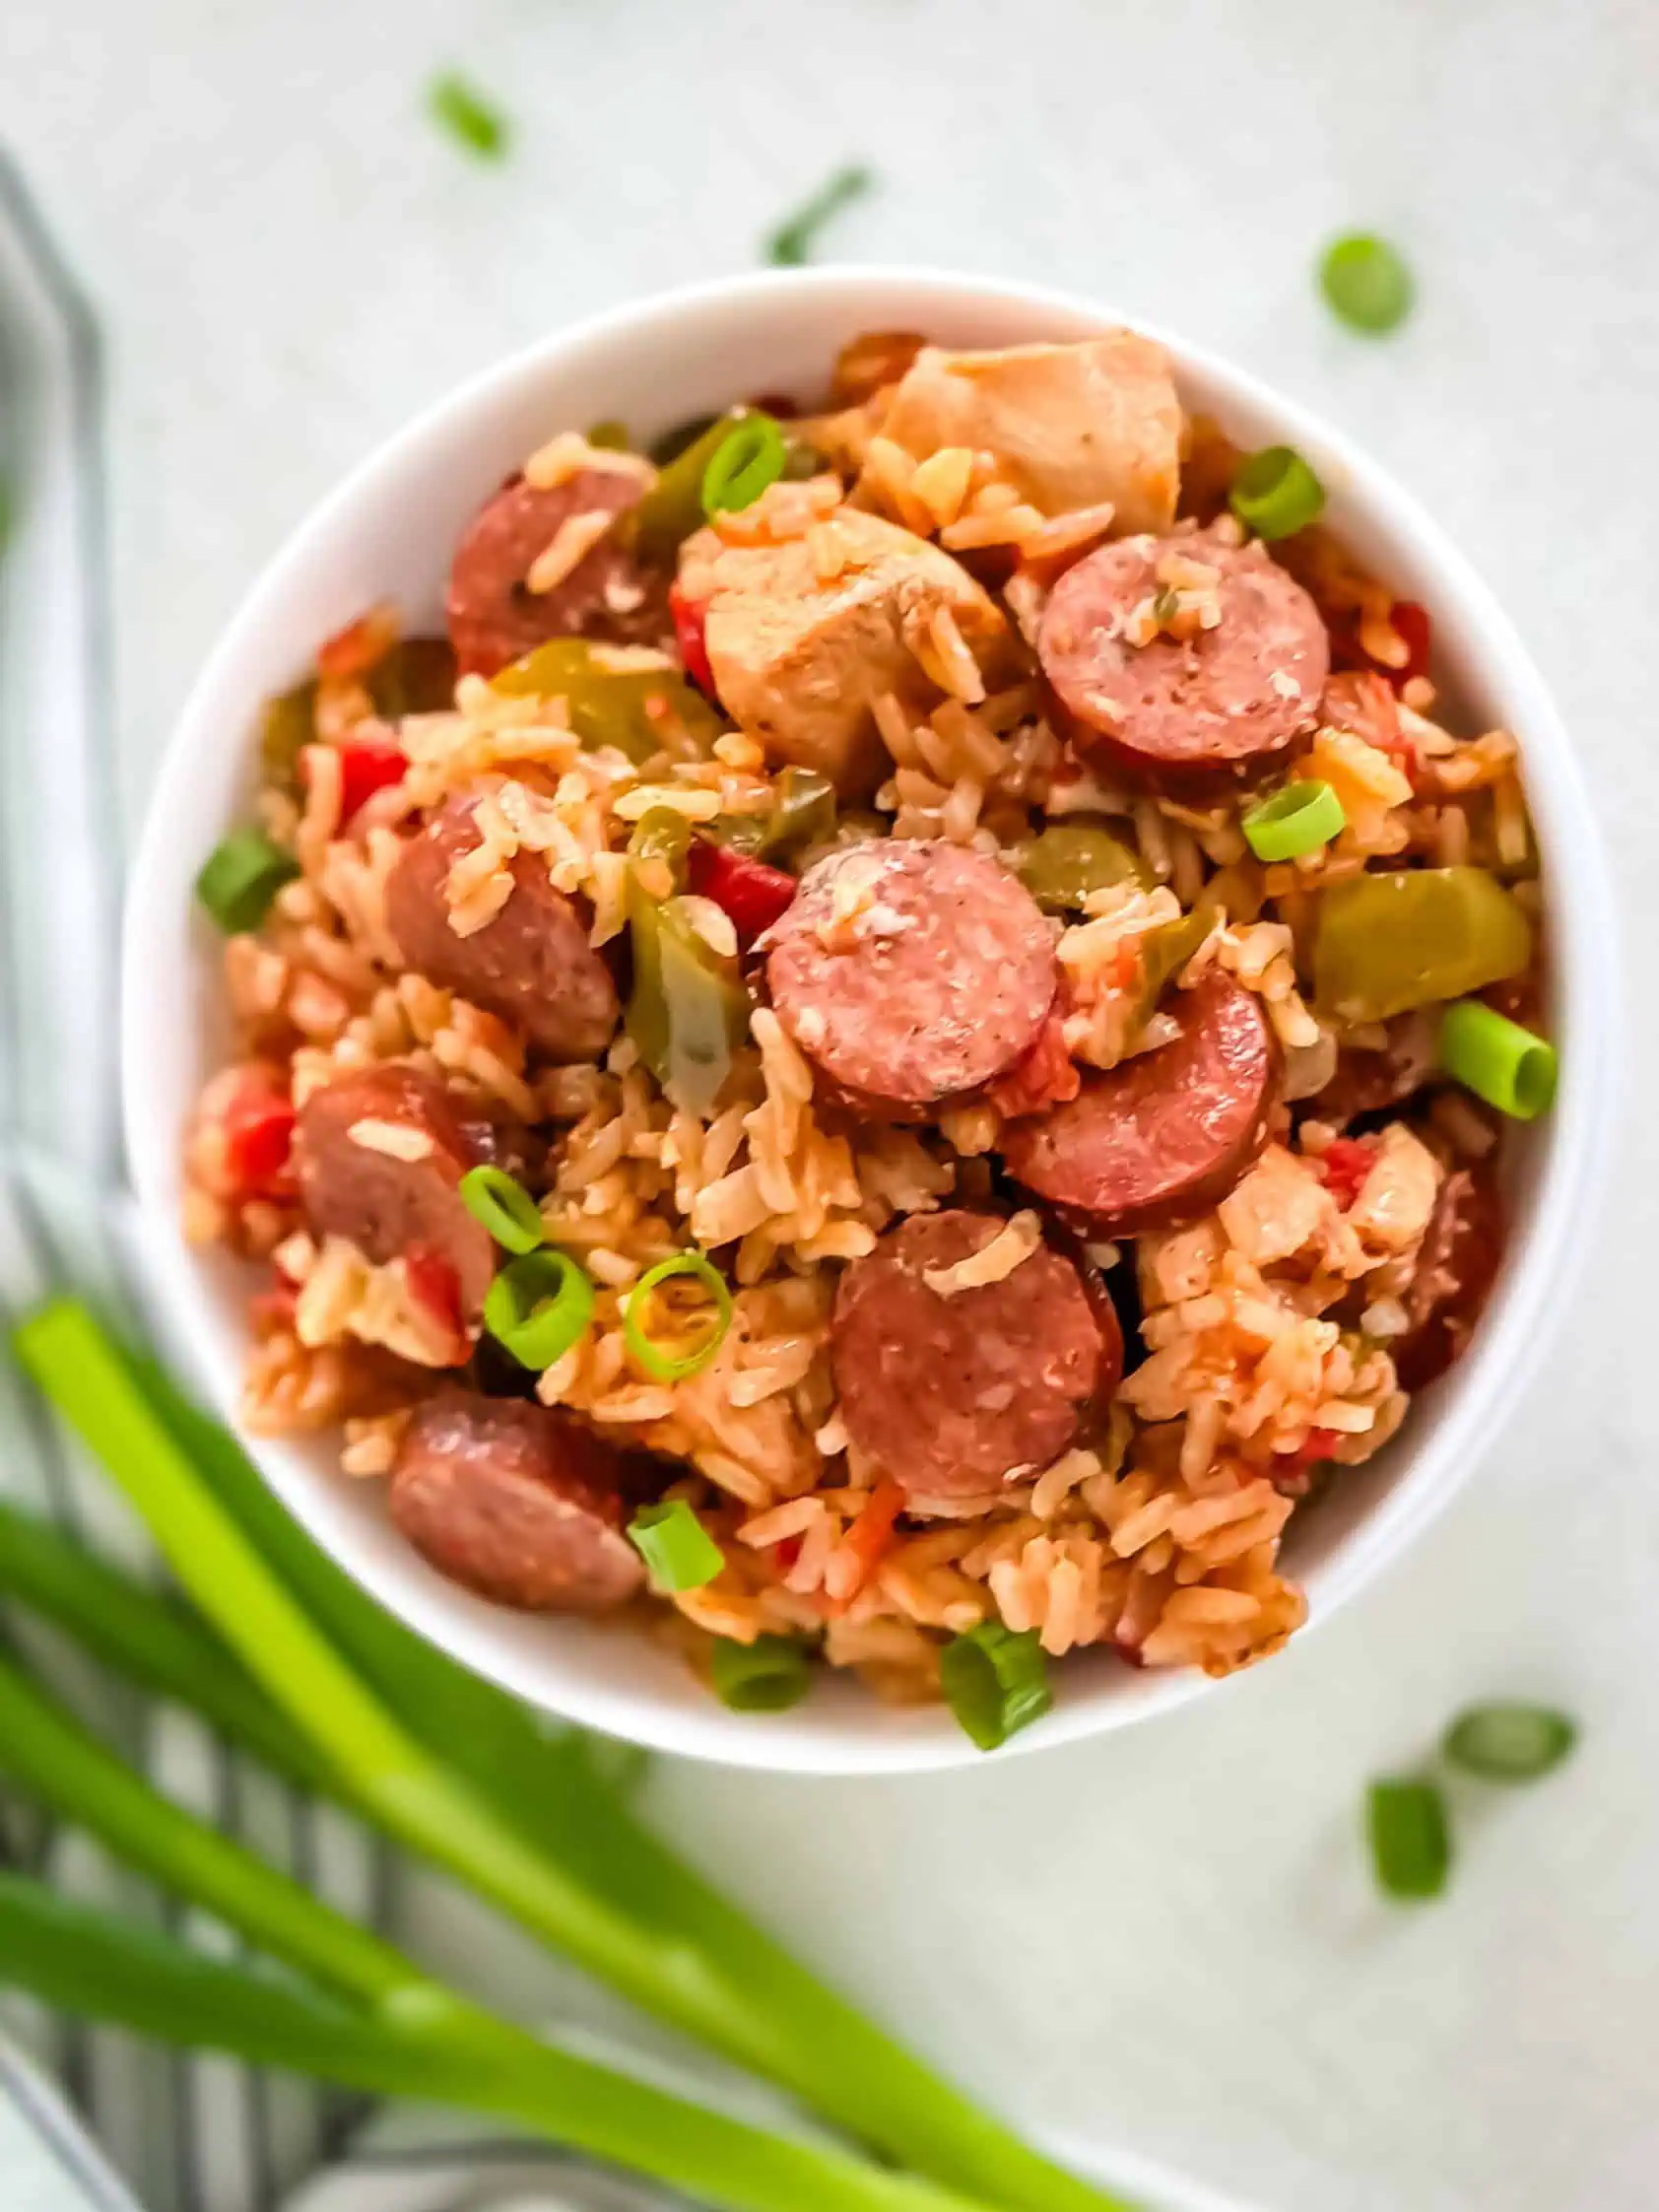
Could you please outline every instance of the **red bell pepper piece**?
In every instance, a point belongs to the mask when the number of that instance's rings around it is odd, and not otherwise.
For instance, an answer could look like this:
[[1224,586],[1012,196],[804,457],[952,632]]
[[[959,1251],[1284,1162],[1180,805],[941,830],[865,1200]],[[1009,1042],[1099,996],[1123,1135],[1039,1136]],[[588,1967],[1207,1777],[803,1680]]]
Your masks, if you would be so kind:
[[745,949],[777,920],[793,902],[797,888],[796,879],[787,873],[702,838],[693,838],[687,856],[688,891],[715,903],[731,918],[741,946]]
[[1347,1211],[1355,1202],[1365,1179],[1377,1158],[1378,1146],[1374,1140],[1336,1137],[1319,1157],[1323,1178],[1342,1211]]
[[226,1177],[238,1203],[254,1199],[281,1200],[294,1196],[295,1184],[291,1157],[297,1114],[287,1091],[268,1070],[252,1067],[240,1079],[222,1114]]
[[704,632],[706,605],[690,599],[677,582],[669,587],[668,604],[683,664],[688,678],[708,697],[715,698],[715,688],[707,653]]

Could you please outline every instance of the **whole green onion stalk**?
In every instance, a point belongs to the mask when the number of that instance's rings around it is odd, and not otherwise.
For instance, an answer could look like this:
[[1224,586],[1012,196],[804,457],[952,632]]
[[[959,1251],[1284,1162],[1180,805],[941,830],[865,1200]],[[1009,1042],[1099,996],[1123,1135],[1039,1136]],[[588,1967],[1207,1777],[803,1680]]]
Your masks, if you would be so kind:
[[448,1661],[374,1606],[287,1518],[228,1435],[185,1403],[155,1366],[129,1357],[80,1305],[58,1300],[19,1329],[16,1349],[34,1380],[122,1486],[186,1590],[348,1803],[658,2018],[798,2095],[821,2113],[917,2172],[1016,2212],[1120,2212],[1113,2200],[1040,2157],[828,1988],[642,1827],[601,1782],[581,1739],[547,1740],[527,1712]]

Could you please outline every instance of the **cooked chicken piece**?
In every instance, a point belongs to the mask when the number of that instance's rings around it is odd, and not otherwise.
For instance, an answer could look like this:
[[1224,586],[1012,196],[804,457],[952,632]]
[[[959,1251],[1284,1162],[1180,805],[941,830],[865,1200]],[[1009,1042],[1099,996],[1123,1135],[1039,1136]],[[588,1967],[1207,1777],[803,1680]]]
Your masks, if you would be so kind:
[[1167,531],[1174,516],[1178,486],[1181,412],[1165,354],[1158,344],[1124,329],[1089,340],[958,354],[924,347],[898,384],[879,429],[919,461],[947,446],[992,453],[1001,476],[1046,516],[1111,502],[1114,534]]
[[1007,626],[992,600],[954,558],[914,534],[872,513],[842,507],[803,536],[779,544],[722,545],[711,529],[699,533],[683,548],[679,586],[687,599],[705,608],[704,643],[719,700],[736,721],[763,744],[771,760],[820,771],[845,795],[866,795],[891,769],[873,719],[874,703],[887,692],[913,705],[933,704],[945,691],[966,699],[980,692],[974,664],[994,661],[1008,645]]

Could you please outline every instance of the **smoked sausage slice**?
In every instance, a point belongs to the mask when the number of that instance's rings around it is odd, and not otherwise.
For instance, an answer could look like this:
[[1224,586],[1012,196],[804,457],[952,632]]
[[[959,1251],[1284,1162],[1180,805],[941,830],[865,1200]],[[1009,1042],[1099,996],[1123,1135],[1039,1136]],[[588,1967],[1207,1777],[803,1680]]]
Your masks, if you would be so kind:
[[553,637],[578,636],[620,642],[658,642],[666,627],[665,580],[642,569],[613,525],[550,590],[534,591],[528,581],[533,565],[553,547],[563,525],[588,515],[621,516],[637,503],[643,487],[637,477],[618,471],[584,468],[554,489],[538,489],[515,477],[486,503],[465,531],[453,557],[447,598],[448,629],[460,672],[490,677]]
[[452,928],[445,887],[451,866],[481,841],[473,816],[477,795],[452,795],[422,831],[407,841],[386,882],[386,921],[408,964],[420,973],[521,1028],[537,1050],[556,1060],[574,1063],[601,1054],[615,1031],[620,1011],[615,982],[573,903],[550,883],[544,858],[521,851],[508,864],[515,886],[500,910],[482,927],[462,937]]
[[849,845],[810,868],[791,906],[762,941],[769,996],[781,1024],[844,1105],[891,1119],[920,1119],[973,1094],[1020,1061],[1038,1039],[1058,987],[1053,931],[1025,887],[994,858],[943,841],[889,839]]
[[301,1201],[314,1234],[348,1239],[371,1263],[383,1264],[421,1249],[445,1262],[455,1276],[463,1320],[476,1321],[497,1263],[492,1237],[467,1209],[459,1194],[459,1179],[478,1162],[478,1146],[461,1104],[439,1078],[405,1065],[385,1064],[342,1074],[311,1094],[299,1112],[294,1153]]
[[447,1388],[419,1406],[403,1438],[391,1477],[389,1508],[395,1526],[437,1571],[497,1603],[530,1611],[599,1612],[621,1604],[642,1584],[642,1563],[626,1536],[616,1453],[570,1419],[541,1405]]
[[1179,1039],[1104,1072],[1086,1073],[1076,1099],[1004,1126],[1000,1148],[1009,1173],[1088,1235],[1106,1238],[1160,1228],[1199,1214],[1226,1195],[1263,1147],[1278,1095],[1281,1056],[1261,1000],[1223,974],[1213,972],[1168,1004],[1180,1027]]
[[1088,1416],[1112,1394],[1122,1368],[1122,1335],[1108,1297],[1087,1284],[1079,1266],[1040,1240],[1001,1276],[975,1287],[952,1287],[949,1274],[1011,1228],[995,1214],[959,1210],[911,1217],[884,1236],[874,1252],[850,1264],[840,1282],[832,1319],[831,1354],[842,1418],[850,1441],[925,1510],[927,1502],[983,1496],[1013,1477],[1045,1467],[1076,1441]]
[[[1036,648],[1047,682],[1078,749],[1102,757],[1158,789],[1246,779],[1271,770],[1314,719],[1329,664],[1328,634],[1312,599],[1256,541],[1239,548],[1212,538],[1137,536],[1110,543],[1073,566],[1056,584],[1041,620]],[[1188,636],[1154,627],[1161,598],[1196,570],[1211,571],[1214,582],[1193,585],[1186,619],[1172,618]],[[1201,626],[1204,612],[1219,616],[1211,627]]]

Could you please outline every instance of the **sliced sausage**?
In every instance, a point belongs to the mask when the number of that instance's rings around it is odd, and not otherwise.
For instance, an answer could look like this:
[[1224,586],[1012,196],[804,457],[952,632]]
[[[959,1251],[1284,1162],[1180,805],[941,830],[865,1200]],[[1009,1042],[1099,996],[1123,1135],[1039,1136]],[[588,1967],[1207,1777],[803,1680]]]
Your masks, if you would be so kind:
[[1504,1210],[1494,1179],[1485,1168],[1453,1170],[1443,1180],[1404,1303],[1410,1322],[1409,1332],[1388,1344],[1402,1388],[1414,1391],[1436,1379],[1462,1355],[1470,1340],[1498,1271],[1506,1237]]
[[769,997],[781,1023],[844,1104],[892,1119],[918,1119],[972,1095],[1011,1068],[1036,1043],[1055,997],[1057,977],[1053,931],[1025,887],[993,857],[947,842],[886,839],[852,844],[825,857],[806,872],[793,905],[763,941]]
[[832,1318],[832,1360],[843,1421],[852,1443],[916,1501],[974,1498],[1048,1464],[1076,1441],[1089,1417],[1115,1389],[1122,1366],[1122,1338],[1111,1303],[1070,1259],[1042,1241],[999,1280],[942,1295],[926,1278],[981,1251],[1007,1226],[994,1214],[956,1210],[910,1218],[884,1236],[875,1251],[849,1265],[841,1280]]
[[1223,974],[1213,972],[1169,1004],[1182,1029],[1179,1039],[1104,1072],[1086,1073],[1077,1099],[1004,1127],[1000,1144],[1008,1173],[1087,1234],[1106,1238],[1158,1228],[1197,1215],[1226,1195],[1263,1147],[1279,1092],[1281,1056],[1261,1000]]
[[497,1263],[493,1240],[459,1197],[459,1180],[478,1161],[462,1104],[439,1078],[401,1064],[384,1064],[343,1074],[312,1093],[299,1112],[294,1153],[301,1200],[312,1231],[349,1240],[371,1263],[384,1264],[418,1249],[432,1253],[454,1271],[463,1319],[476,1321]]
[[519,852],[508,865],[515,887],[498,912],[483,926],[462,937],[452,928],[445,885],[454,862],[481,842],[474,817],[477,793],[453,795],[420,833],[409,839],[388,877],[385,890],[387,925],[413,970],[521,1028],[535,1048],[555,1060],[570,1062],[595,1058],[609,1042],[619,1020],[619,1002],[611,972],[588,940],[587,926],[574,905],[549,881],[545,860],[533,852]]
[[621,642],[656,642],[665,631],[665,581],[641,567],[614,526],[550,590],[532,591],[527,580],[534,563],[552,548],[563,524],[590,514],[622,515],[638,503],[642,488],[638,477],[619,471],[584,468],[554,489],[541,490],[516,477],[489,500],[470,523],[454,554],[448,589],[447,622],[460,672],[491,676],[552,637],[581,636]]
[[[1313,599],[1255,542],[1238,548],[1210,537],[1138,537],[1111,543],[1078,563],[1058,581],[1041,619],[1036,647],[1049,686],[1079,749],[1106,757],[1156,787],[1247,777],[1269,771],[1314,718],[1328,669],[1329,639]],[[1194,602],[1176,621],[1185,637],[1153,627],[1156,604],[1192,566],[1214,571],[1215,582],[1183,586]],[[1203,616],[1220,611],[1212,627],[1199,627]]]
[[451,1388],[421,1404],[404,1436],[392,1473],[388,1506],[397,1528],[437,1571],[497,1603],[530,1611],[598,1612],[625,1602],[643,1582],[643,1565],[626,1535],[616,1453],[572,1420],[542,1406]]

